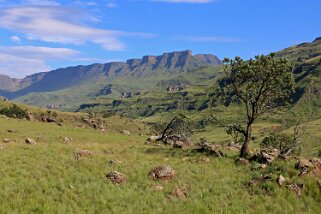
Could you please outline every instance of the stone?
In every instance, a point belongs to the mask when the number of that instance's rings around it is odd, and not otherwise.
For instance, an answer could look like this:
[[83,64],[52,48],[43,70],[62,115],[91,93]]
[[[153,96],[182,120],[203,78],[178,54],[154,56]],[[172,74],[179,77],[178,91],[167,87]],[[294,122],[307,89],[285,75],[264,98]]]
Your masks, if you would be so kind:
[[66,144],[68,144],[72,143],[73,139],[69,137],[64,137],[63,140]]
[[122,184],[126,182],[127,182],[127,177],[125,175],[121,173],[116,171],[113,171],[109,173],[106,176],[106,178],[112,182],[113,184],[118,185]]
[[278,149],[263,149],[258,153],[254,154],[250,159],[250,161],[256,161],[263,164],[267,164],[271,165],[274,160],[279,157],[280,153]]
[[317,176],[321,175],[321,160],[317,158],[314,158],[309,160],[303,159],[299,160],[295,165],[295,169],[301,170],[300,171],[299,176],[303,176],[307,175],[312,176]]
[[8,132],[10,133],[12,133],[17,132],[13,129],[9,129]]
[[33,113],[28,112],[27,115],[27,120],[31,121],[35,121],[35,119],[32,114]]
[[130,135],[131,134],[130,131],[124,130],[122,130],[121,133],[126,135]]
[[286,186],[288,189],[295,193],[296,193],[297,196],[300,196],[301,194],[301,189],[303,189],[304,185],[302,184],[297,184],[293,183],[295,184],[290,184]]
[[46,121],[49,123],[56,123],[56,119],[52,118],[46,118]]
[[3,141],[3,143],[10,143],[10,139],[5,138]]
[[247,159],[239,157],[236,161],[237,164],[244,165],[244,166],[249,165],[249,161]]
[[280,174],[276,180],[277,184],[281,187],[285,181],[286,179],[281,175]]
[[221,148],[222,147],[218,145],[214,145],[206,142],[203,142],[199,144],[197,148],[193,149],[195,150],[202,153],[206,153],[213,156],[218,157],[223,157],[224,155],[222,151],[220,150]]
[[80,150],[76,152],[76,158],[77,160],[82,157],[92,156],[93,154],[91,151],[87,150]]
[[188,195],[188,193],[187,195],[188,191],[187,187],[183,186],[185,187],[182,187],[174,189],[171,195],[177,197],[177,198],[186,199]]
[[169,180],[173,179],[176,175],[175,169],[174,171],[170,166],[158,166],[154,168],[149,172],[149,175],[154,179],[160,179]]
[[161,185],[154,185],[153,188],[154,190],[159,191],[163,191],[164,189],[165,188]]
[[36,141],[30,138],[26,138],[25,141],[26,144],[34,145],[37,144]]

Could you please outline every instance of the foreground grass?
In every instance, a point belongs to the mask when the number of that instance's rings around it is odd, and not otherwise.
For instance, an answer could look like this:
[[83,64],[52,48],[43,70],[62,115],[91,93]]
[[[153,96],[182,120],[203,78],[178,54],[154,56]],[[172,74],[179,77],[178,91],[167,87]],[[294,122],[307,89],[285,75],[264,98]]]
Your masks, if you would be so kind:
[[[200,163],[193,160],[201,160],[204,156],[187,151],[158,146],[145,146],[144,141],[147,137],[134,134],[129,136],[124,135],[115,130],[111,130],[107,133],[87,128],[76,128],[70,125],[62,127],[51,124],[21,120],[5,119],[1,118],[0,123],[0,140],[6,138],[17,141],[6,144],[1,144],[0,155],[0,210],[4,213],[321,213],[321,195],[314,179],[306,178],[301,181],[306,183],[306,189],[300,197],[284,188],[278,188],[275,182],[271,182],[264,192],[259,189],[249,189],[245,186],[253,177],[259,175],[257,171],[253,172],[250,166],[235,166],[233,158],[210,158],[210,163]],[[177,171],[177,177],[171,181],[155,181],[148,177],[148,172],[156,165],[170,165]],[[114,169],[127,175],[129,182],[120,186],[115,186],[105,178],[106,174]],[[173,190],[183,186],[188,187],[188,198],[180,199],[169,195]],[[84,157],[77,161],[75,157],[75,151],[80,149],[88,149],[95,154],[90,157]],[[37,140],[38,145],[25,145],[24,140],[27,136]],[[73,137],[73,141],[70,145],[63,142],[63,137]],[[153,188],[156,184],[164,186],[164,191],[157,191]],[[118,160],[122,163],[114,165],[109,163],[110,160]],[[281,162],[279,168],[294,167]],[[8,129],[15,129],[14,133],[7,132]]]

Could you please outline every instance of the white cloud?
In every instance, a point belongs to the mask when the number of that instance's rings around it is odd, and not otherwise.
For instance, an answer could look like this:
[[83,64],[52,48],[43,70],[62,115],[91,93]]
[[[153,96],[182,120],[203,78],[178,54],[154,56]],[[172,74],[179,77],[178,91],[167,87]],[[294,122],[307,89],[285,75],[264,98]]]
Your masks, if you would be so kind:
[[16,36],[12,36],[11,35],[10,40],[16,43],[21,43],[21,41],[20,37]]
[[25,0],[24,3],[24,4],[31,5],[46,6],[56,6],[60,5],[60,3],[54,0]]
[[210,3],[215,1],[213,0],[153,0],[151,1],[160,2],[176,3],[188,3],[197,4]]
[[106,4],[106,7],[110,8],[114,8],[118,6],[116,3],[110,2]]
[[125,49],[125,44],[120,41],[119,37],[124,36],[130,36],[146,38],[152,37],[155,35],[143,33],[132,33],[120,31],[96,28],[88,26],[82,23],[81,21],[91,19],[88,15],[78,10],[58,6],[54,7],[23,6],[25,7],[13,7],[0,10],[0,27],[24,33],[29,40],[38,40],[48,42],[79,45],[87,43],[94,43],[102,47],[107,50],[121,50]]
[[0,46],[0,73],[8,75],[12,77],[21,78],[28,75],[38,72],[50,71],[50,68],[47,64],[48,61],[63,60],[78,61],[86,61],[80,56],[80,52],[71,49],[63,48],[40,47],[30,46],[14,46],[8,47],[4,46]]
[[176,36],[174,39],[182,40],[190,42],[195,42],[212,43],[228,43],[241,42],[242,40],[236,38],[232,38],[219,36]]
[[23,78],[24,76],[38,72],[41,72],[50,70],[50,69],[46,64],[45,62],[41,60],[25,58],[7,54],[0,53],[0,65],[1,63],[0,72],[2,74],[8,75],[11,77],[19,78]]

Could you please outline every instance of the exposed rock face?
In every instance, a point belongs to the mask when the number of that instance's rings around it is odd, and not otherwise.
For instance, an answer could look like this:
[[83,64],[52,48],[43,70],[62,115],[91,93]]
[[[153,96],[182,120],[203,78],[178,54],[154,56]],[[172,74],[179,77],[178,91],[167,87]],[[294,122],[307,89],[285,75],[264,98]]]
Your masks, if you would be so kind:
[[176,172],[169,166],[157,166],[149,172],[149,175],[155,179],[161,179],[168,180],[172,179],[176,176]]
[[34,145],[37,144],[36,141],[30,138],[27,138],[25,141],[26,144]]
[[117,185],[122,184],[126,182],[127,182],[127,177],[123,174],[119,172],[115,171],[113,171],[109,173],[106,176],[106,178],[112,182],[112,183]]

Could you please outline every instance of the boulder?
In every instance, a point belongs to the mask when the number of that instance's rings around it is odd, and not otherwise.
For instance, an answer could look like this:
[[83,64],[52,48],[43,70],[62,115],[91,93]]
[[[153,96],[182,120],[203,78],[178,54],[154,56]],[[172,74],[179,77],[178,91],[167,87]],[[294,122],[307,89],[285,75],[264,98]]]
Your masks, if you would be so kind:
[[280,153],[278,149],[263,149],[258,153],[254,154],[250,159],[250,161],[256,161],[263,164],[272,164],[273,161],[278,157],[279,157]]
[[188,191],[187,187],[184,186],[184,187],[177,188],[172,191],[171,195],[177,197],[177,198],[186,199],[188,195]]
[[221,148],[222,147],[218,145],[214,145],[206,142],[203,142],[199,144],[194,150],[198,151],[199,152],[206,153],[210,155],[212,155],[216,157],[223,157],[224,155],[222,151],[220,150]]
[[236,161],[237,164],[247,166],[245,165],[249,165],[249,161],[247,159],[239,157]]
[[5,138],[4,140],[3,138],[3,143],[10,143],[10,139]]
[[80,151],[76,151],[76,158],[77,160],[82,157],[85,157],[93,155],[93,153],[91,151],[87,150],[78,150]]
[[276,180],[277,184],[281,187],[285,181],[285,178],[281,175],[280,174]]
[[287,188],[293,192],[298,196],[302,195],[301,194],[301,190],[304,188],[304,184],[297,184],[293,183],[295,184],[290,184],[286,186]]
[[295,165],[295,168],[299,170],[300,170],[299,176],[309,175],[312,176],[317,176],[321,175],[321,160],[317,158],[314,158],[309,160],[303,159],[299,160]]
[[154,179],[160,179],[169,180],[173,179],[176,175],[175,169],[174,171],[170,166],[158,166],[154,168],[149,172],[149,175]]
[[113,171],[109,173],[106,176],[106,178],[112,182],[113,184],[117,185],[122,184],[126,182],[127,182],[127,177],[123,174],[119,172],[115,171]]
[[124,130],[122,130],[121,133],[125,135],[130,135],[131,134],[130,131]]
[[34,145],[37,144],[36,141],[30,138],[26,138],[25,141],[26,144]]

